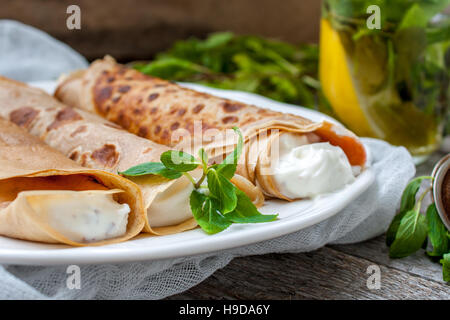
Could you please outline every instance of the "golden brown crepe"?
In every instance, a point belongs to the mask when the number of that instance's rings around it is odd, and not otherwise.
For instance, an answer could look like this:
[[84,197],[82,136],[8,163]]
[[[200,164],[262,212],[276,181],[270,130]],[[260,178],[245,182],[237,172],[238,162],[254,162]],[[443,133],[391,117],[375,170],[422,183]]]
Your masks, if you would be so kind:
[[[236,126],[240,128],[245,138],[245,151],[238,167],[238,173],[261,187],[267,196],[291,200],[280,193],[271,175],[264,174],[264,168],[270,167],[270,150],[277,136],[288,133],[304,134],[315,133],[323,141],[342,148],[352,166],[359,166],[362,170],[366,163],[366,153],[363,145],[354,134],[341,126],[326,122],[316,123],[299,116],[266,110],[255,106],[217,97],[181,87],[176,84],[153,77],[147,76],[137,71],[118,64],[110,56],[96,61],[87,69],[75,72],[62,79],[55,93],[56,97],[68,105],[94,112],[118,124],[129,131],[158,143],[170,146],[176,145],[186,147],[187,143],[174,138],[178,132],[187,132],[193,139],[197,139],[196,122],[200,125],[199,131],[204,134],[215,129],[220,132]],[[235,147],[236,139],[221,138],[206,143],[202,141],[203,147],[215,157],[221,158]],[[255,147],[259,143],[265,147]]]
[[[30,87],[22,83],[0,77],[0,115],[24,128],[33,135],[39,137],[49,145],[84,167],[100,169],[115,173],[125,171],[131,167],[142,163],[160,161],[160,155],[169,148],[132,134],[94,114],[81,110],[75,110],[64,105],[40,89]],[[142,191],[145,211],[149,208],[158,194],[162,194],[166,191],[171,192],[170,188],[176,181],[153,175],[133,178]],[[144,231],[160,235],[180,232],[194,228],[198,225],[192,217],[172,225],[153,227],[146,214],[146,221]],[[262,194],[239,180],[234,183],[248,194],[254,201],[263,200]],[[174,213],[167,212],[167,216]]]
[[[38,139],[30,135],[24,130],[0,117],[0,235],[27,240],[48,243],[60,243],[74,246],[101,245],[125,241],[139,234],[143,228],[145,221],[142,196],[138,186],[125,178],[103,171],[83,168],[48,146]],[[117,202],[128,204],[131,209],[125,234],[119,237],[100,241],[86,243],[73,241],[65,236],[52,226],[52,217],[45,211],[35,209],[40,206],[45,206],[53,197],[63,197],[70,200],[72,196],[79,196],[88,192],[95,193],[114,193],[114,197]]]

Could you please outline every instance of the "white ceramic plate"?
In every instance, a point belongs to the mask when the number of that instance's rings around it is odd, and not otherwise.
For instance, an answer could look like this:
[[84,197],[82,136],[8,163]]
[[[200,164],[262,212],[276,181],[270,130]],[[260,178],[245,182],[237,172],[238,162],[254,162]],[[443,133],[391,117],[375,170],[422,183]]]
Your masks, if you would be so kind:
[[[297,231],[318,223],[338,213],[361,194],[370,186],[374,179],[373,173],[369,167],[357,178],[355,182],[338,192],[326,195],[318,199],[312,200],[305,200],[288,203],[283,201],[268,201],[260,211],[266,214],[279,213],[279,220],[263,224],[233,225],[225,231],[215,235],[207,235],[200,228],[174,235],[141,237],[122,243],[98,247],[89,247],[75,248],[62,245],[52,245],[36,243],[0,237],[0,263],[44,265],[66,264],[111,263],[151,260],[180,257],[222,250],[245,245],[274,238]],[[336,121],[320,113],[308,109],[281,103],[252,94],[242,92],[219,90],[189,84],[188,86],[197,90],[279,111],[301,115],[316,121],[325,120]],[[55,86],[54,82],[33,83],[51,93]]]

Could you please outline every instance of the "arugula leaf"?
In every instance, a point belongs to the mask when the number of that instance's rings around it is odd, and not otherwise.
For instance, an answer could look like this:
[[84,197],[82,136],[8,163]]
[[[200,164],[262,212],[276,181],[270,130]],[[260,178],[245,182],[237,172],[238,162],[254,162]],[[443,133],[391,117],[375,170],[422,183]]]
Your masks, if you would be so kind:
[[259,212],[256,207],[248,197],[245,193],[238,189],[236,189],[237,200],[237,204],[235,209],[231,212],[226,215],[227,219],[235,223],[256,223],[269,222],[273,221],[277,219],[278,215],[264,215]]
[[215,169],[212,168],[208,170],[207,177],[208,187],[212,196],[216,198],[219,202],[220,210],[224,215],[232,211],[236,208],[237,202],[236,188],[226,177],[221,174]]
[[237,164],[241,156],[243,147],[243,138],[242,134],[238,128],[234,127],[233,128],[233,129],[239,136],[237,145],[233,152],[228,155],[223,162],[216,167],[217,172],[223,175],[225,178],[230,179],[233,177],[237,168]]
[[401,222],[406,213],[414,208],[416,201],[416,196],[422,182],[427,179],[432,179],[432,177],[426,176],[422,176],[414,179],[409,182],[402,195],[399,213],[394,217],[387,231],[386,236],[386,242],[387,246],[391,246],[394,241]]
[[427,222],[426,217],[421,214],[418,210],[411,210],[406,212],[403,218],[402,218],[394,241],[390,247],[389,254],[391,258],[402,258],[410,255],[421,248],[427,236]]
[[168,168],[161,163],[157,162],[148,162],[130,168],[123,172],[119,172],[120,175],[127,176],[141,176],[150,174],[159,175],[165,177],[169,179],[176,179],[181,177],[183,175],[179,172]]
[[191,171],[196,169],[200,164],[193,156],[182,151],[170,150],[172,151],[167,151],[163,153],[160,158],[161,162],[168,168],[181,172],[186,172]]
[[285,102],[298,104],[312,108],[316,107],[316,97],[319,91],[317,87],[310,85],[312,77],[318,84],[318,48],[316,44],[300,45],[292,45],[288,43],[249,35],[236,35],[230,32],[221,32],[212,34],[204,40],[193,38],[177,42],[167,51],[157,55],[156,59],[146,64],[136,62],[133,66],[141,72],[169,80],[190,82],[194,82],[214,87],[252,92]]
[[146,74],[150,74],[156,77],[164,78],[165,79],[170,78],[181,79],[186,77],[190,77],[196,74],[202,73],[206,74],[210,74],[212,71],[205,67],[189,61],[184,59],[172,57],[164,57],[159,60],[155,61],[151,64],[147,64],[137,63],[134,67],[142,72]]
[[430,240],[433,247],[433,251],[428,251],[427,254],[433,257],[439,257],[449,252],[449,240],[447,236],[447,231],[445,226],[442,222],[436,208],[435,204],[431,204],[428,208],[426,213],[427,217],[428,225],[428,236]]
[[222,231],[228,228],[232,223],[219,212],[220,205],[216,199],[206,196],[194,189],[190,197],[190,204],[193,215],[196,220],[202,229],[206,232],[210,234],[214,234]]
[[199,43],[199,47],[203,50],[208,50],[220,47],[227,44],[233,39],[234,35],[232,32],[219,32],[212,34],[206,41]]

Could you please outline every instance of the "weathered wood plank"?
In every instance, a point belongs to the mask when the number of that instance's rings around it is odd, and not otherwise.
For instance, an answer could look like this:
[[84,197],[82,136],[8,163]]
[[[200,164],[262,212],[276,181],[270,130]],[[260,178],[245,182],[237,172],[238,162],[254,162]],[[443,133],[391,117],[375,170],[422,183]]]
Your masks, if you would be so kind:
[[385,243],[385,237],[383,236],[361,243],[357,244],[330,246],[334,249],[353,256],[365,259],[369,261],[401,271],[430,280],[442,283],[446,283],[442,279],[442,266],[438,263],[434,263],[428,258],[423,250],[403,259],[389,259],[389,250]]
[[367,289],[366,280],[370,276],[366,273],[368,266],[375,264],[369,260],[356,257],[329,247],[326,247],[314,252],[298,254],[274,254],[241,258],[235,259],[227,266],[213,275],[202,283],[184,293],[170,297],[170,299],[304,299],[450,299],[449,286],[389,267],[380,264],[381,276],[381,288],[377,290]]

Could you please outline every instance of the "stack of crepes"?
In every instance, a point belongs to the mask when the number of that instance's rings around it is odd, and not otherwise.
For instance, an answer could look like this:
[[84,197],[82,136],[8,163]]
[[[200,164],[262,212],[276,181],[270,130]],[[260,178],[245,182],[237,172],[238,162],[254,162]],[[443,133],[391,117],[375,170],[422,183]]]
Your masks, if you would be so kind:
[[48,243],[60,243],[73,246],[100,245],[125,241],[140,233],[145,223],[142,197],[138,186],[127,179],[103,171],[83,168],[9,121],[0,118],[0,235],[27,240]]
[[[176,84],[146,75],[116,63],[113,58],[108,56],[103,59],[94,62],[88,69],[75,72],[62,78],[54,95],[68,105],[98,114],[137,135],[168,146],[192,146],[192,141],[199,140],[196,131],[199,125],[201,136],[212,131],[215,138],[201,137],[201,145],[214,158],[222,158],[234,148],[237,140],[229,139],[230,135],[217,134],[233,127],[239,127],[245,137],[245,148],[239,164],[237,173],[261,188],[266,196],[294,201],[293,197],[281,192],[279,183],[274,182],[273,175],[267,174],[265,169],[270,168],[273,157],[271,153],[273,143],[284,135],[292,134],[305,135],[313,133],[316,140],[340,147],[344,152],[351,166],[361,172],[366,165],[366,154],[363,144],[354,134],[341,126],[327,122],[315,123],[302,117],[268,110],[184,88]],[[187,137],[191,139],[187,144]]]
[[[160,155],[169,148],[125,131],[118,126],[94,114],[79,109],[75,110],[63,104],[42,90],[28,86],[22,83],[5,78],[0,77],[0,116],[11,121],[26,130],[83,167],[93,168],[117,174],[142,163],[160,161]],[[143,231],[158,235],[172,234],[195,228],[198,224],[193,217],[189,205],[189,195],[193,187],[189,180],[184,177],[174,180],[169,180],[156,174],[130,178],[138,185],[143,197],[143,208],[145,224]],[[243,178],[236,175],[232,180],[235,185],[247,194],[257,206],[261,206],[264,198],[260,190]]]

